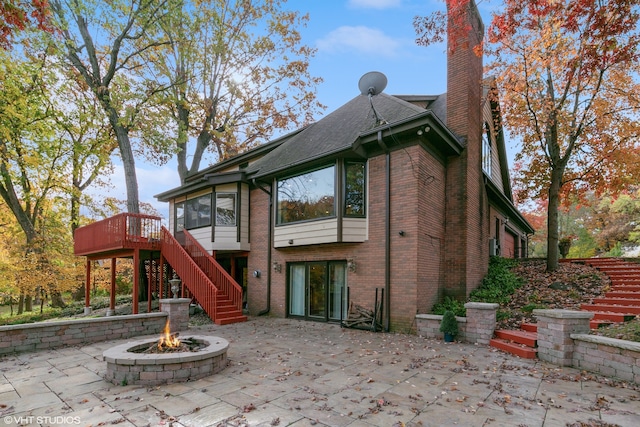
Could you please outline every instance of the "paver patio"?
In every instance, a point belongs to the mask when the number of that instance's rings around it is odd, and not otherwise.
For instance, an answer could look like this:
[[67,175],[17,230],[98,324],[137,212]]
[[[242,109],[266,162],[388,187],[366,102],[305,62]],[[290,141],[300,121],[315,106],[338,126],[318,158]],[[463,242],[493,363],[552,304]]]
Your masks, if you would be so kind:
[[0,412],[4,425],[38,425],[199,426],[451,426],[528,426],[605,425],[640,426],[640,394],[636,388],[572,369],[559,367],[536,360],[523,360],[484,346],[427,340],[413,335],[376,333],[341,328],[337,325],[273,318],[251,318],[248,322],[222,326],[210,325],[192,328],[192,333],[223,337],[229,341],[229,366],[221,373],[196,381],[152,387],[111,384],[102,378],[107,368],[101,356],[104,350],[124,341],[115,341],[53,351],[22,354],[0,358]]

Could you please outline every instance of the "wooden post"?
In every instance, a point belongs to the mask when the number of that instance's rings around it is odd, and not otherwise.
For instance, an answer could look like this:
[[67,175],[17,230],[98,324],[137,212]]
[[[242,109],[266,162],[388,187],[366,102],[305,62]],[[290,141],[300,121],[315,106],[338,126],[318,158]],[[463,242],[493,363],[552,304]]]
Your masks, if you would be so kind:
[[134,249],[133,262],[134,275],[132,297],[132,303],[133,305],[132,310],[133,314],[138,314],[138,309],[139,309],[138,305],[139,287],[139,261],[140,263],[139,248]]
[[91,263],[92,261],[88,258],[87,257],[86,264],[86,273],[85,296],[85,307],[84,309],[85,313],[90,313],[91,309],[90,302],[90,292],[91,270]]
[[150,313],[152,308],[152,289],[153,289],[152,285],[154,278],[153,271],[152,252],[150,252],[148,270],[145,267],[144,271],[148,276],[147,284],[148,282],[147,291],[147,313]]
[[111,309],[115,315],[116,283],[116,258],[111,258],[111,277],[110,304],[110,311]]

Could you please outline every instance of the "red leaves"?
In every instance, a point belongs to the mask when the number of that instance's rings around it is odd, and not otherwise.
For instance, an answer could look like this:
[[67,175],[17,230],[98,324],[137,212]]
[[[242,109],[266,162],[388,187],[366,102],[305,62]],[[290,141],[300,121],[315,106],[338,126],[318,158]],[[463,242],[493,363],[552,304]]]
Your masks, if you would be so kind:
[[10,46],[10,39],[14,33],[25,29],[28,25],[33,24],[38,28],[42,30],[52,32],[53,30],[49,22],[50,16],[50,12],[48,0],[15,1],[7,0],[0,0],[0,48],[8,49]]

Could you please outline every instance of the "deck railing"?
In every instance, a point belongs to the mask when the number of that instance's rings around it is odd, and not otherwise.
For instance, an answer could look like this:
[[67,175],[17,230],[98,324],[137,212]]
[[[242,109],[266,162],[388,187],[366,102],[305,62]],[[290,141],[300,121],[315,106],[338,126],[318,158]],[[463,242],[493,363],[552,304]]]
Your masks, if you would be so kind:
[[198,265],[213,282],[219,291],[218,297],[227,296],[231,302],[237,310],[242,310],[242,288],[206,250],[202,246],[188,231],[184,230],[184,234],[185,238],[184,247],[187,252]]
[[166,228],[161,227],[162,253],[165,258],[181,279],[184,286],[188,289],[211,319],[217,319],[217,308],[216,303],[218,294],[218,290],[212,281],[207,275],[190,256],[187,252]]
[[74,235],[74,255],[88,255],[120,249],[160,249],[160,233],[161,221],[160,217],[141,214],[124,213],[78,228]]

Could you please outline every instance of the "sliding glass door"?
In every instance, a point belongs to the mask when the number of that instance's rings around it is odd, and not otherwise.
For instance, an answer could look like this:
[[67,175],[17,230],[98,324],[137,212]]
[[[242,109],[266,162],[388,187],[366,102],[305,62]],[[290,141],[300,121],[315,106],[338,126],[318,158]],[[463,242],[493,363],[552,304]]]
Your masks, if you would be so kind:
[[340,261],[290,263],[288,270],[288,316],[302,317],[315,320],[325,321],[342,319],[339,312],[343,311],[343,319],[346,314],[346,262]]

